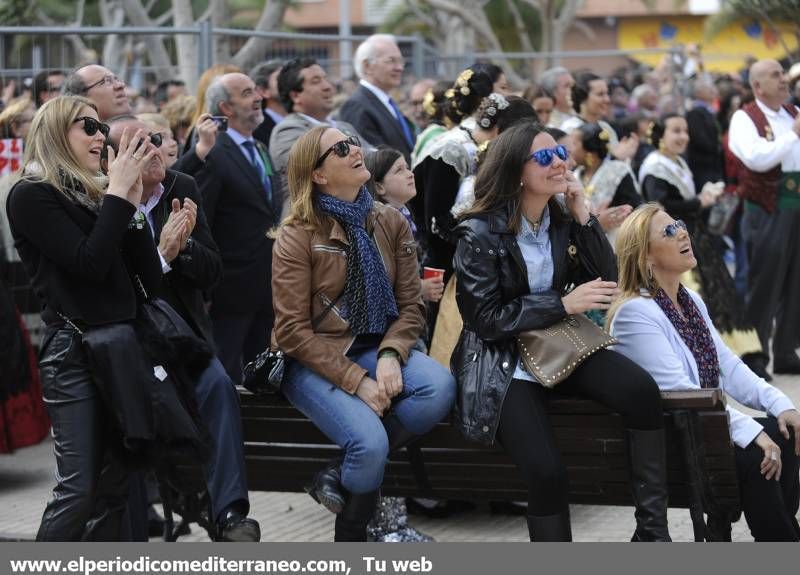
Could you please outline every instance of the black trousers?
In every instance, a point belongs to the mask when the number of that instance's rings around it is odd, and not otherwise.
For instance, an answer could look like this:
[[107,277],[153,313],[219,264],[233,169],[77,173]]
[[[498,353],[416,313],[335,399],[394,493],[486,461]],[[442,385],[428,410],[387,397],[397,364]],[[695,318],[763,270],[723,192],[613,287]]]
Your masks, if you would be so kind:
[[[514,461],[528,486],[528,514],[536,516],[553,515],[568,510],[568,479],[566,469],[556,444],[545,406],[546,397],[554,392],[537,383],[514,379],[510,385],[501,410],[497,439]],[[615,351],[603,350],[591,356],[566,380],[556,386],[557,393],[593,399],[620,414],[628,428],[644,430],[660,429],[664,426],[659,389],[650,375],[635,363]]]
[[114,541],[131,539],[130,519],[127,513],[128,472],[110,447],[111,428],[105,406],[93,382],[79,335],[70,328],[62,328],[48,335],[42,350],[40,370],[44,399],[51,420],[57,469],[56,474],[57,484],[45,509],[37,536],[37,541]]
[[210,314],[212,319],[214,340],[217,350],[217,356],[231,379],[236,384],[241,384],[243,377],[243,368],[245,364],[252,360],[267,347],[274,322],[274,317],[271,301],[262,308],[247,314],[215,313],[213,305]]
[[769,355],[769,342],[774,323],[775,329],[772,350],[775,358],[793,357],[798,343],[800,316],[800,261],[800,211],[786,211],[770,214],[758,207],[748,204],[742,220],[742,234],[746,244],[749,263],[749,270],[746,303],[746,320],[756,327],[764,352]]
[[764,451],[753,441],[744,450],[736,446],[735,455],[743,513],[755,541],[764,541],[771,542],[800,541],[800,527],[796,518],[800,501],[800,491],[799,460],[794,451],[794,436],[790,429],[790,439],[784,438],[779,431],[776,418],[770,417],[756,419],[764,426],[764,430],[781,449],[782,471],[780,481],[766,480],[760,472],[760,464],[764,457]]

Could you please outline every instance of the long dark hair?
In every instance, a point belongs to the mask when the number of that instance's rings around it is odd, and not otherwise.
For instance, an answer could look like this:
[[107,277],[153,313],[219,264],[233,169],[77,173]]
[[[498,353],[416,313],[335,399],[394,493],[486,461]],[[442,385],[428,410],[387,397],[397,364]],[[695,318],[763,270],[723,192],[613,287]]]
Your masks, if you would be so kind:
[[[461,218],[466,219],[484,214],[508,210],[511,215],[508,222],[509,228],[514,233],[518,232],[522,214],[520,183],[522,172],[530,154],[531,145],[535,137],[546,130],[537,122],[523,120],[506,130],[493,141],[477,173],[474,189],[475,203]],[[549,200],[551,220],[560,221],[566,218],[561,205],[554,199]]]

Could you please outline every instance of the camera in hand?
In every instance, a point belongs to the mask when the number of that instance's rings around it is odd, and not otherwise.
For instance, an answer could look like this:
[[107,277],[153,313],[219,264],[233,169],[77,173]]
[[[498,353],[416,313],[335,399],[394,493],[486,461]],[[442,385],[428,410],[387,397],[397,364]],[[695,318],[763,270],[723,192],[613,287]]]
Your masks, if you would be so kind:
[[217,124],[218,130],[223,132],[227,130],[228,126],[228,118],[224,116],[212,116],[211,119]]

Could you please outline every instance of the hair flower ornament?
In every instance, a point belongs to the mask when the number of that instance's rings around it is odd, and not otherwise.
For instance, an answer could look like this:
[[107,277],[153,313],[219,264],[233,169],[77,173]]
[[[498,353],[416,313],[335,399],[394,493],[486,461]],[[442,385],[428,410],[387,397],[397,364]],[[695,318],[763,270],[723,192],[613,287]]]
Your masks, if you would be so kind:
[[432,90],[428,90],[425,94],[423,98],[422,104],[422,108],[425,114],[430,117],[434,117],[436,114],[436,107],[434,103],[435,98],[434,94]]

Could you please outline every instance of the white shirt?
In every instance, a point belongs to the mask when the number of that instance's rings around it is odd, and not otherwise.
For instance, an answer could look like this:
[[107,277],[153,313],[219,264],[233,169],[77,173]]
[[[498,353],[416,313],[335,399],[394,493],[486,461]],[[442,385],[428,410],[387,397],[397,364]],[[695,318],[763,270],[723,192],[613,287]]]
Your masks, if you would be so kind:
[[[157,245],[159,242],[159,238],[155,238],[155,232],[152,214],[152,211],[160,200],[164,192],[163,184],[159,183],[147,202],[139,205],[139,210],[144,214],[152,235],[153,235]],[[161,261],[162,273],[166,274],[171,270],[171,266],[168,264],[159,250],[157,250]]]
[[[620,342],[612,348],[629,358],[650,373],[661,390],[667,391],[701,389],[697,365],[693,355],[673,325],[655,301],[649,297],[638,297],[627,301],[619,308],[613,320],[610,331]],[[738,402],[754,409],[764,411],[775,417],[794,406],[788,397],[756,375],[723,343],[709,316],[704,302],[695,292],[688,290],[710,329],[717,352],[720,370],[719,387]],[[753,418],[727,405],[730,422],[731,437],[737,446],[745,448],[764,428]]]
[[737,110],[732,117],[729,130],[729,146],[731,150],[743,163],[749,169],[756,172],[767,172],[780,164],[782,172],[795,172],[800,171],[800,138],[793,130],[794,119],[790,115],[783,107],[777,112],[767,107],[757,99],[756,103],[765,116],[774,136],[773,142],[760,137],[754,123],[744,110]]
[[396,113],[394,109],[389,102],[391,97],[385,92],[376,86],[367,81],[368,80],[360,79],[360,84],[372,92],[381,102],[391,114],[394,117],[399,120],[400,119]]

